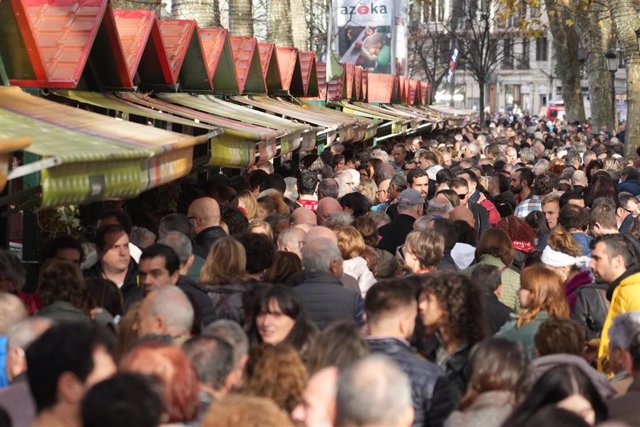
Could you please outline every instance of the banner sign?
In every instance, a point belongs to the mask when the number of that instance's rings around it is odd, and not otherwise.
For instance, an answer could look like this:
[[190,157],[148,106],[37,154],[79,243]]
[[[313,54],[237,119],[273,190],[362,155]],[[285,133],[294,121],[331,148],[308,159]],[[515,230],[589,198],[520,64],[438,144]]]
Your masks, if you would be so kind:
[[[396,37],[395,28],[395,22],[399,20],[397,15],[406,9],[402,6],[400,11],[396,12],[396,3],[404,4],[404,0],[332,0],[333,19],[335,32],[335,50],[341,63],[359,65],[371,72],[384,73],[394,73],[396,68],[394,51],[398,48],[395,44]],[[404,17],[400,20],[404,23]]]

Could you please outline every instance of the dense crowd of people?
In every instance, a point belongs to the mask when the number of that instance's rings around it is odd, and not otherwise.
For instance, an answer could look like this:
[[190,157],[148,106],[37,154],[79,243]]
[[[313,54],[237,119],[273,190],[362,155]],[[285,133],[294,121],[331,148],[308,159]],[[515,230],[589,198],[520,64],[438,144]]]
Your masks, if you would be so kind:
[[337,142],[322,152],[258,165],[244,173],[214,175],[199,184],[185,180],[174,204],[178,212],[138,212],[125,203],[105,206],[90,220],[91,238],[56,236],[42,248],[37,283],[29,283],[22,262],[8,250],[0,253],[0,426],[77,426],[94,427],[149,426],[466,427],[591,426],[612,420],[640,426],[640,310],[640,163],[624,157],[624,132],[616,136],[581,125],[526,118],[499,118],[482,125],[473,124],[441,130],[428,136],[400,137],[370,148]]

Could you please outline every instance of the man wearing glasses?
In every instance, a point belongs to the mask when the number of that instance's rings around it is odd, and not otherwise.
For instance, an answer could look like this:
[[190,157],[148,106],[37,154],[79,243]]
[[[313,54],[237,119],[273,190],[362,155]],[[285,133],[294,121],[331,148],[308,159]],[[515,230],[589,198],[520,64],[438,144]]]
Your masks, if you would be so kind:
[[451,182],[451,188],[457,193],[460,200],[460,205],[469,209],[473,213],[475,221],[475,227],[479,237],[490,227],[488,215],[488,211],[481,205],[470,200],[470,193],[467,181],[461,177],[456,177]]

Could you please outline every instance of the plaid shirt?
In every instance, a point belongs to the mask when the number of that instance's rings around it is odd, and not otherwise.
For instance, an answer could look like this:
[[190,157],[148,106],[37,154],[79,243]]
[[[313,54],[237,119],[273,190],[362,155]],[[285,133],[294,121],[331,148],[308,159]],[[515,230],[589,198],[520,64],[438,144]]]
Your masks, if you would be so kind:
[[542,197],[536,195],[532,195],[531,197],[519,203],[515,210],[514,215],[523,218],[527,216],[530,213],[534,211],[542,211]]

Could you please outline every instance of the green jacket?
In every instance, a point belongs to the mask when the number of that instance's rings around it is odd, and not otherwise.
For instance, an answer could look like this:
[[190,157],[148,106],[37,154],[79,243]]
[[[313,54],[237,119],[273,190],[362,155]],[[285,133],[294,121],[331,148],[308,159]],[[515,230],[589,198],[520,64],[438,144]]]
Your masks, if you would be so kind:
[[502,291],[499,299],[502,303],[516,312],[520,309],[518,294],[518,291],[520,287],[520,274],[512,269],[505,266],[501,259],[489,254],[484,254],[478,262],[466,269],[464,273],[473,279],[473,272],[476,266],[482,264],[495,266],[503,270],[501,275],[502,285]]
[[536,357],[535,336],[541,324],[549,317],[548,312],[542,310],[534,319],[518,329],[516,327],[516,319],[510,321],[505,324],[496,335],[498,337],[504,338],[508,340],[521,343],[529,355],[530,360],[532,360]]

